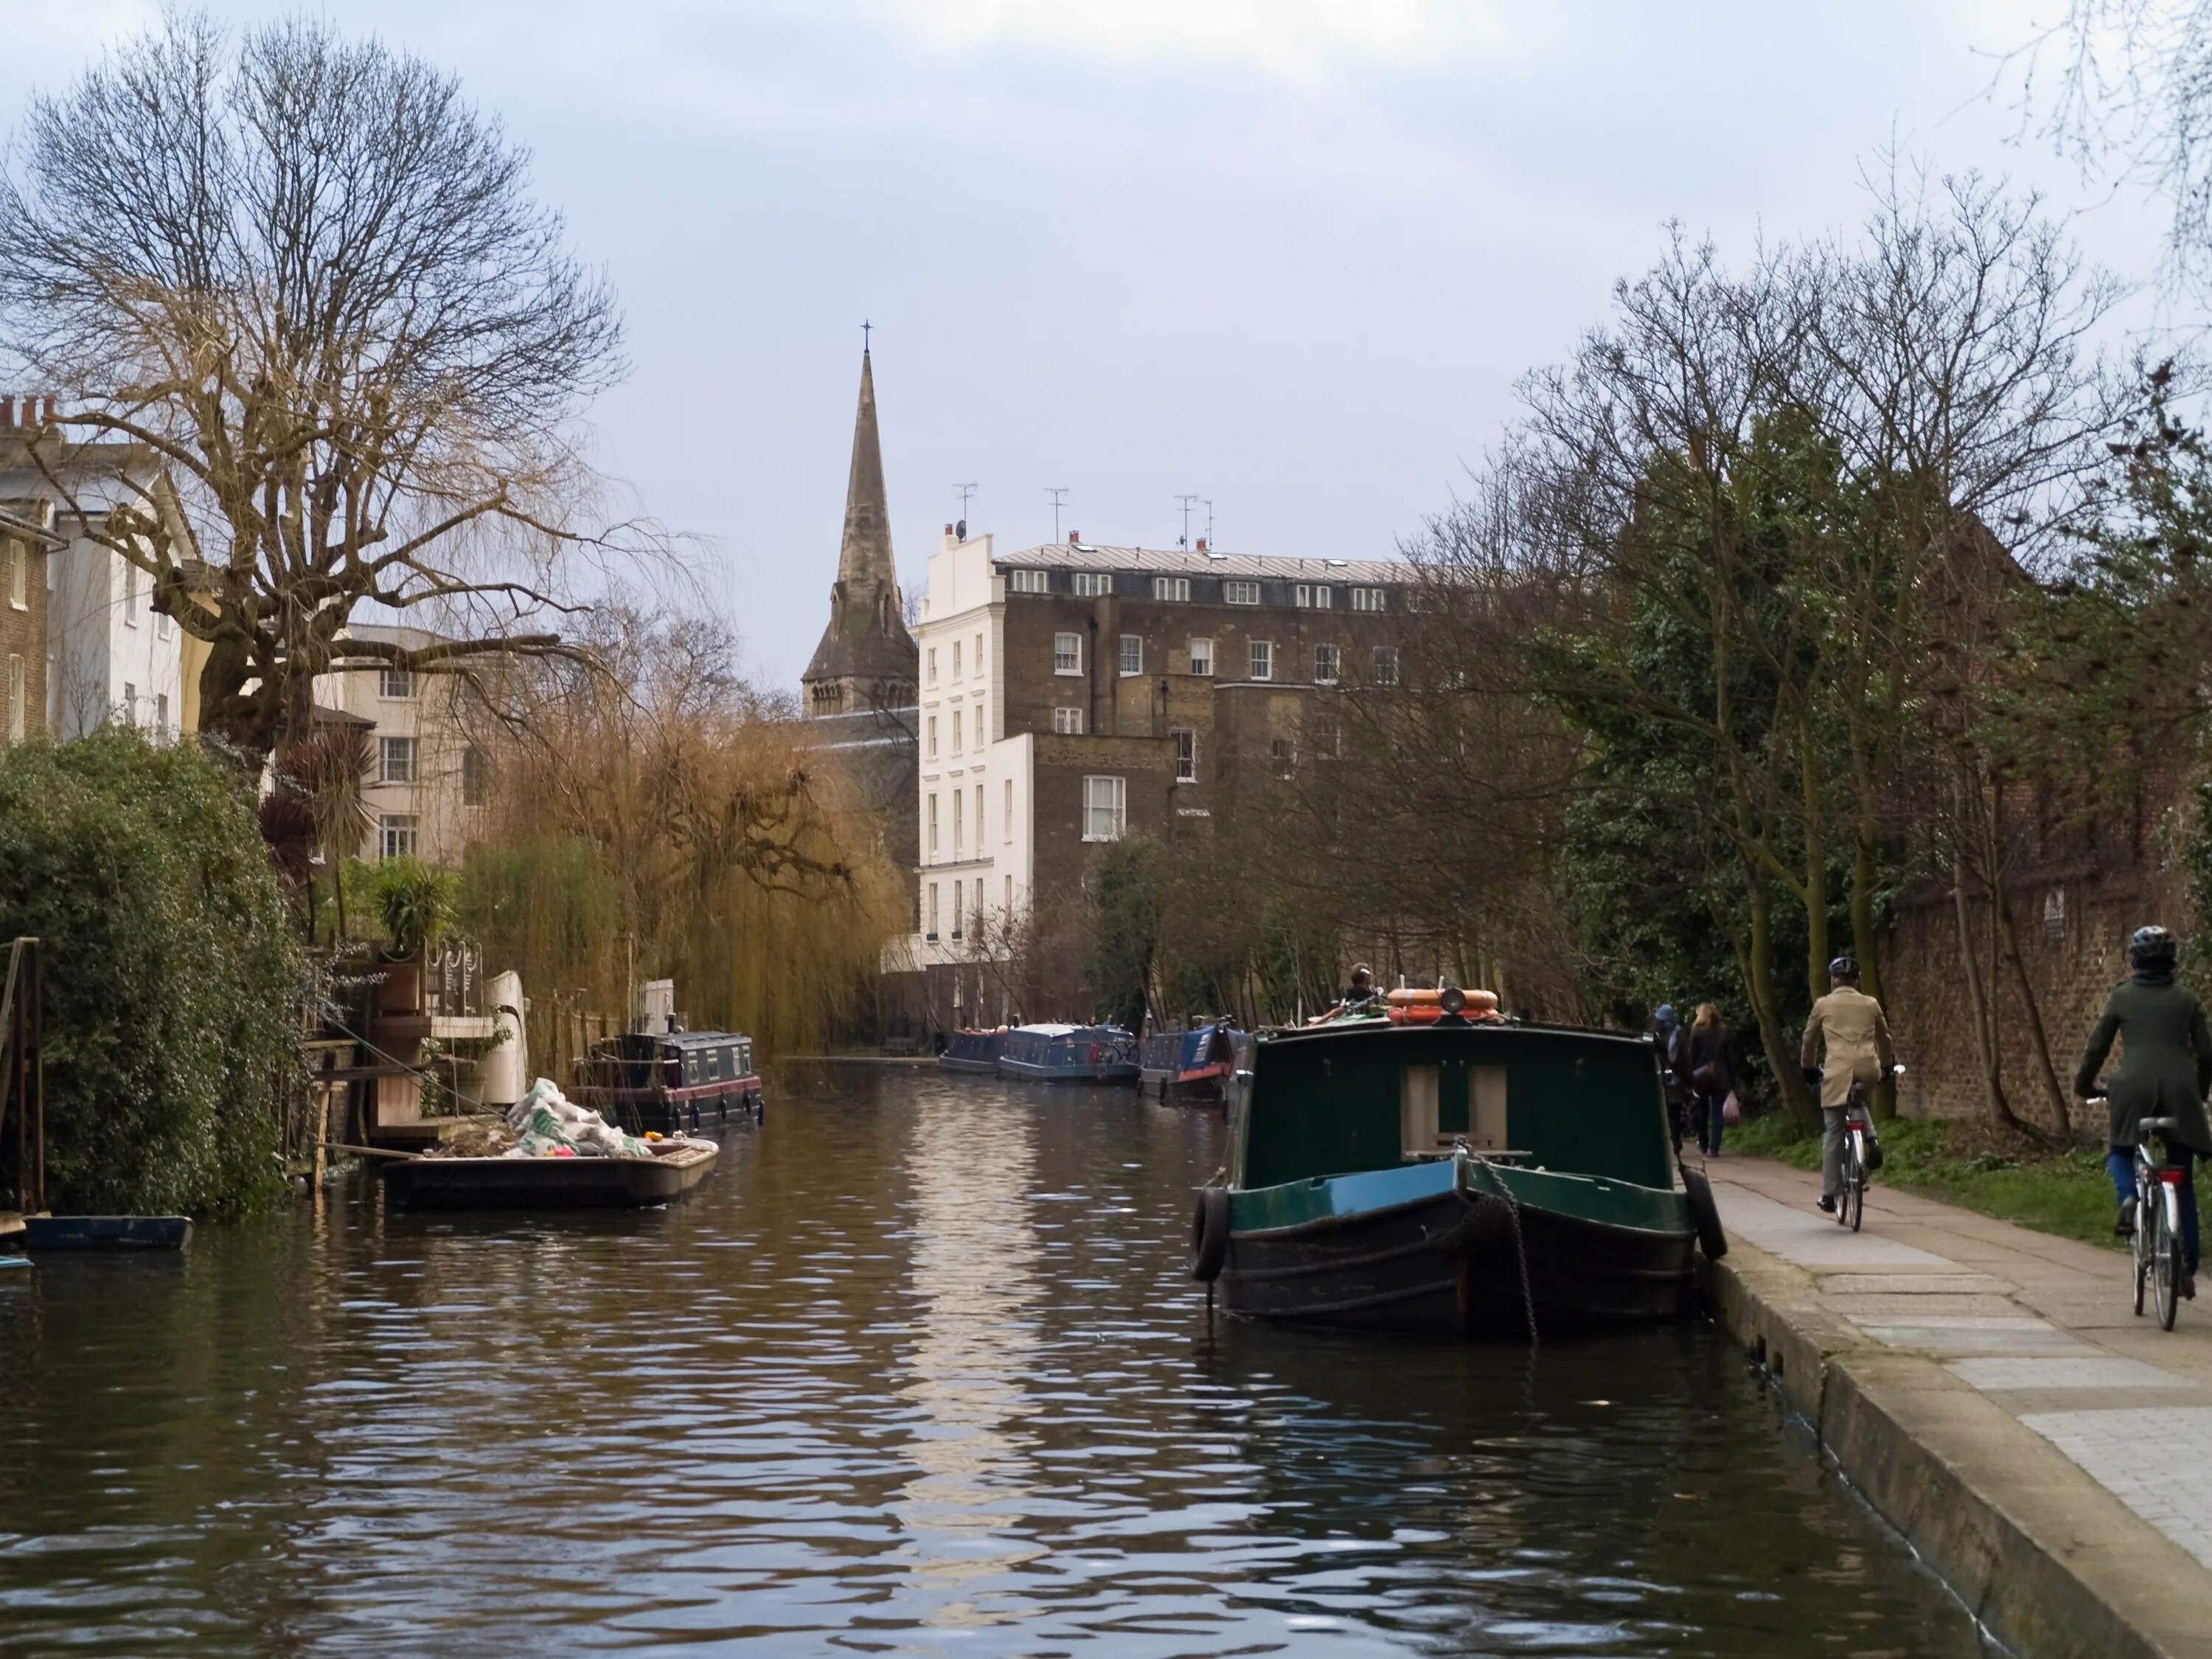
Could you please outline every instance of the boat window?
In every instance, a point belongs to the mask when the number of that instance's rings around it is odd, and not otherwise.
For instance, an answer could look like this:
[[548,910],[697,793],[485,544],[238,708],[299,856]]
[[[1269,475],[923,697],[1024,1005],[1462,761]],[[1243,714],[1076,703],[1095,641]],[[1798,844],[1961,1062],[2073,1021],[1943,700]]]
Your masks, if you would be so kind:
[[719,1050],[711,1048],[705,1051],[702,1064],[702,1081],[718,1080],[721,1075],[720,1063],[720,1054]]
[[696,1049],[685,1054],[685,1079],[687,1084],[696,1085],[701,1080],[700,1054]]
[[737,1049],[732,1047],[721,1050],[722,1074],[726,1079],[733,1079],[740,1075],[737,1064]]
[[1439,1068],[1436,1064],[1407,1065],[1401,1069],[1401,1151],[1407,1155],[1431,1153],[1436,1150],[1438,1138]]

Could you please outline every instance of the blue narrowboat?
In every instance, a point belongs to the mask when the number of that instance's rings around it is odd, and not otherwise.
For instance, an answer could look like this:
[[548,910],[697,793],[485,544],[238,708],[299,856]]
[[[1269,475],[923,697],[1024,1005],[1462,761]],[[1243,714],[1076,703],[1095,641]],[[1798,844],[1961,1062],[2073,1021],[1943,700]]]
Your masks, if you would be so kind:
[[1139,1090],[1170,1102],[1215,1104],[1223,1099],[1225,1083],[1236,1066],[1235,1029],[1224,1022],[1213,1022],[1187,1030],[1150,1032],[1144,1040],[1140,1057]]
[[1135,1039],[1130,1032],[1116,1026],[1046,1024],[1019,1026],[1006,1033],[997,1064],[1002,1076],[1036,1080],[1090,1083],[1134,1083],[1139,1075]]
[[986,1030],[962,1029],[950,1034],[946,1048],[937,1056],[939,1071],[956,1073],[997,1075],[999,1061],[1008,1033],[1006,1027]]

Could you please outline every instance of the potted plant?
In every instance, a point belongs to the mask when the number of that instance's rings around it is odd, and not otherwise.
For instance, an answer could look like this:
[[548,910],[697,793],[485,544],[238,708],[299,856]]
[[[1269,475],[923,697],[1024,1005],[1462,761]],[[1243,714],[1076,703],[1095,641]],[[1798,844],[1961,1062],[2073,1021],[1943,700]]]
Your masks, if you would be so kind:
[[376,867],[374,893],[385,937],[388,970],[380,1002],[380,1012],[390,1014],[419,1014],[422,1010],[422,976],[425,957],[453,924],[458,903],[458,878],[409,856],[386,860]]

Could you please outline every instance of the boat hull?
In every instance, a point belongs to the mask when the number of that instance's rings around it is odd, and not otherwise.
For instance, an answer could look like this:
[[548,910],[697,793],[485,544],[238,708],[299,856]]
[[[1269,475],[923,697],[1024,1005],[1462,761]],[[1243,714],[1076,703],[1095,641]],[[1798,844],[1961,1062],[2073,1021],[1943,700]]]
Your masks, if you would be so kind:
[[1086,1084],[1127,1084],[1138,1080],[1139,1067],[1133,1062],[1110,1061],[1079,1062],[1066,1065],[1032,1063],[1001,1055],[995,1066],[1001,1076],[1025,1080]]
[[191,1242],[193,1228],[190,1218],[179,1216],[41,1216],[24,1218],[25,1243],[32,1250],[141,1251],[180,1250]]
[[387,1195],[402,1209],[410,1211],[508,1209],[639,1208],[672,1201],[691,1190],[712,1171],[718,1149],[698,1146],[653,1158],[422,1158],[392,1163],[383,1171]]
[[732,1121],[757,1121],[764,1115],[764,1087],[757,1074],[685,1089],[579,1086],[569,1097],[575,1104],[599,1112],[608,1121],[641,1136],[647,1132],[671,1134],[701,1130]]
[[[1578,1213],[1456,1181],[1406,1196],[1276,1226],[1232,1227],[1219,1287],[1228,1311],[1259,1319],[1365,1329],[1460,1335],[1524,1328],[1530,1301],[1540,1329],[1675,1318],[1690,1307],[1694,1231],[1687,1224],[1653,1226]],[[1650,1212],[1654,1199],[1678,1197],[1652,1194],[1634,1206]]]

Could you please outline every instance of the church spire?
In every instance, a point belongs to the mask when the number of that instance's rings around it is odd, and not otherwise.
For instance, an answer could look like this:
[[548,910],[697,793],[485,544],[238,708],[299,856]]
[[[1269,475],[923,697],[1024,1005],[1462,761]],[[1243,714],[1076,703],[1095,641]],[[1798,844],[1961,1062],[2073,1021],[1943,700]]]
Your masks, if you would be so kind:
[[896,583],[870,355],[864,348],[839,568],[839,580],[845,585],[848,596],[857,596],[863,586],[895,587]]
[[901,708],[912,704],[916,689],[919,649],[903,622],[890,537],[870,354],[865,343],[837,578],[832,588],[830,621],[803,678],[810,714],[823,715]]

